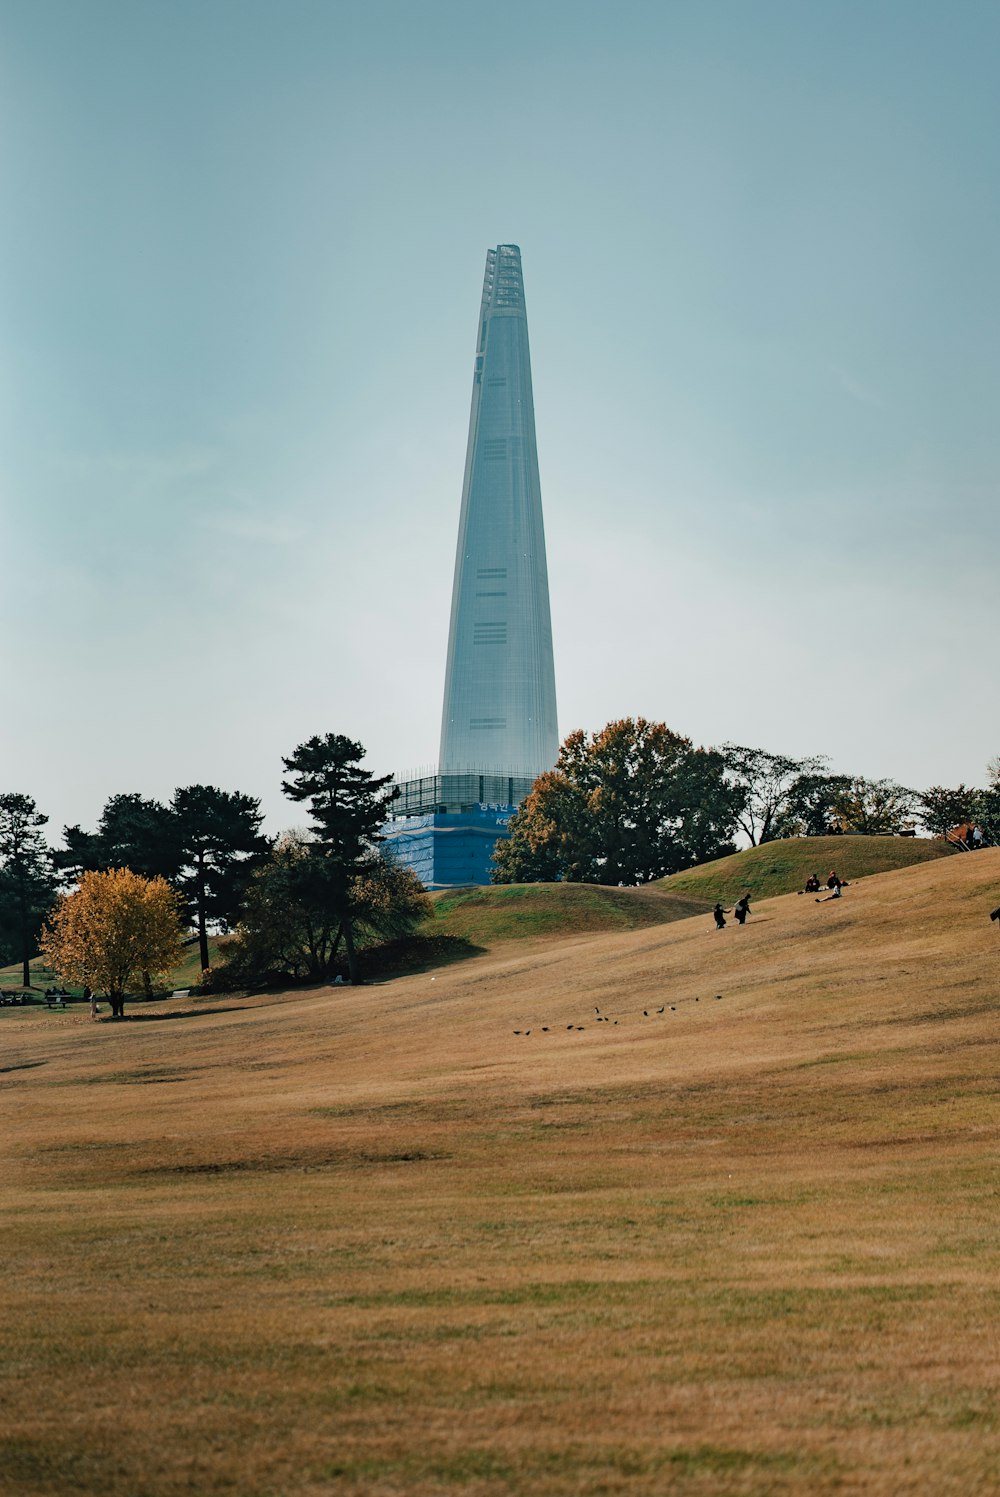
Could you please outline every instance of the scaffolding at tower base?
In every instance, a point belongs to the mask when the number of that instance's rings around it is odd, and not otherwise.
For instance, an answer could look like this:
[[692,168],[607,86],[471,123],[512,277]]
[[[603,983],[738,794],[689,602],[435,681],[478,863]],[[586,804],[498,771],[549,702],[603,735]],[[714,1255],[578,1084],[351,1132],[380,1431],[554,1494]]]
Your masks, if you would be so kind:
[[389,808],[390,819],[395,821],[430,815],[460,814],[467,815],[475,812],[512,814],[529,793],[534,782],[531,777],[522,775],[507,775],[499,771],[469,771],[461,773],[437,773],[395,782],[394,788],[400,792]]

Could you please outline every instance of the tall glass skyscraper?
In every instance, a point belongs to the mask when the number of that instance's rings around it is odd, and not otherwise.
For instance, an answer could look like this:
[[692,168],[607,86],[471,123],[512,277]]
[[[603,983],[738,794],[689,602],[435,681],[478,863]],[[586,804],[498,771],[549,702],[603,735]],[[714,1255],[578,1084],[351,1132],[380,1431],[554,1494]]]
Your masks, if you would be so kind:
[[470,421],[454,581],[440,750],[440,773],[486,770],[532,779],[555,764],[558,741],[551,625],[526,314],[520,251],[516,245],[502,245],[488,251],[477,337]]
[[559,753],[549,598],[536,443],[528,337],[519,247],[502,245],[488,251],[477,337],[470,420],[453,592],[438,772],[400,783],[392,820],[383,829],[386,853],[410,867],[429,888],[488,883],[496,839],[506,836],[510,817],[539,774],[553,767]]

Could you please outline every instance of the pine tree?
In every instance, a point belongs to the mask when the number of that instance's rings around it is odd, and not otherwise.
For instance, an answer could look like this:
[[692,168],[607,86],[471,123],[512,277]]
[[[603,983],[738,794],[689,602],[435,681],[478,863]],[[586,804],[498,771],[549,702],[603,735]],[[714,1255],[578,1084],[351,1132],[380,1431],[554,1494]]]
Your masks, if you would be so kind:
[[0,913],[13,938],[22,966],[22,981],[25,988],[30,987],[30,960],[37,948],[37,937],[42,918],[54,898],[55,888],[51,854],[44,840],[41,829],[49,818],[38,811],[32,797],[17,793],[0,794]]
[[353,929],[355,918],[353,886],[358,877],[372,866],[388,808],[398,791],[388,789],[393,776],[378,777],[360,767],[365,751],[362,745],[338,733],[311,737],[282,762],[290,777],[282,782],[283,793],[294,802],[306,803],[312,828],[310,880],[313,898],[319,898],[337,918],[346,949],[351,983],[359,981]]
[[237,792],[226,792],[214,786],[194,785],[175,790],[171,805],[173,838],[178,869],[177,881],[193,912],[198,934],[201,970],[209,968],[207,925],[211,920],[225,926],[235,922],[251,873],[260,865],[270,850],[270,842],[260,834],[262,818],[259,799]]
[[127,868],[147,878],[161,876],[173,879],[179,868],[171,812],[162,804],[133,792],[114,795],[106,802],[95,832],[89,834],[77,825],[64,828],[64,849],[56,854],[56,861],[68,879],[77,879],[84,871],[105,871],[115,868]]

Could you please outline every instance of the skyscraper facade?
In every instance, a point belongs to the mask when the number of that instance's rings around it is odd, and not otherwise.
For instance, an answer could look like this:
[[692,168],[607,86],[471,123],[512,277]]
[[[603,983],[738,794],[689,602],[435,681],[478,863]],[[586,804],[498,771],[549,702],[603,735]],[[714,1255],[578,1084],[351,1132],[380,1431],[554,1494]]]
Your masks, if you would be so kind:
[[430,888],[488,882],[494,845],[536,777],[556,763],[558,744],[552,638],[527,326],[520,249],[513,244],[488,250],[477,336],[470,419],[454,579],[438,771],[400,784],[392,821],[384,829],[387,852],[412,868]]
[[533,778],[554,764],[558,750],[553,650],[527,325],[520,251],[516,245],[502,245],[488,251],[477,337],[470,422],[455,569],[440,749],[441,773],[486,769]]

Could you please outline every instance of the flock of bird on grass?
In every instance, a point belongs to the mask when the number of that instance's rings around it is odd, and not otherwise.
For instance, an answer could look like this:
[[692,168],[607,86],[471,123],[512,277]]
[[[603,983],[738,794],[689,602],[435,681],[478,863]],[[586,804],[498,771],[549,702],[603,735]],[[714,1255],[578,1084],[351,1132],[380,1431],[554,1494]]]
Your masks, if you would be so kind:
[[[677,1004],[665,1004],[655,1009],[642,1009],[643,1018],[656,1017],[662,1015],[667,1011],[676,1012]],[[600,1007],[595,1005],[595,1018],[593,1022],[615,1025],[620,1023],[619,1018],[613,1018],[608,1015],[602,1014]],[[579,1032],[585,1029],[586,1025],[574,1023],[565,1024],[565,1030]],[[555,1032],[560,1026],[541,1025],[537,1026],[538,1032],[545,1033]],[[513,1030],[514,1035],[526,1037],[532,1034],[532,1028]],[[715,994],[715,1001],[722,1001],[723,994]],[[692,1001],[698,1003],[701,999],[696,995]]]

